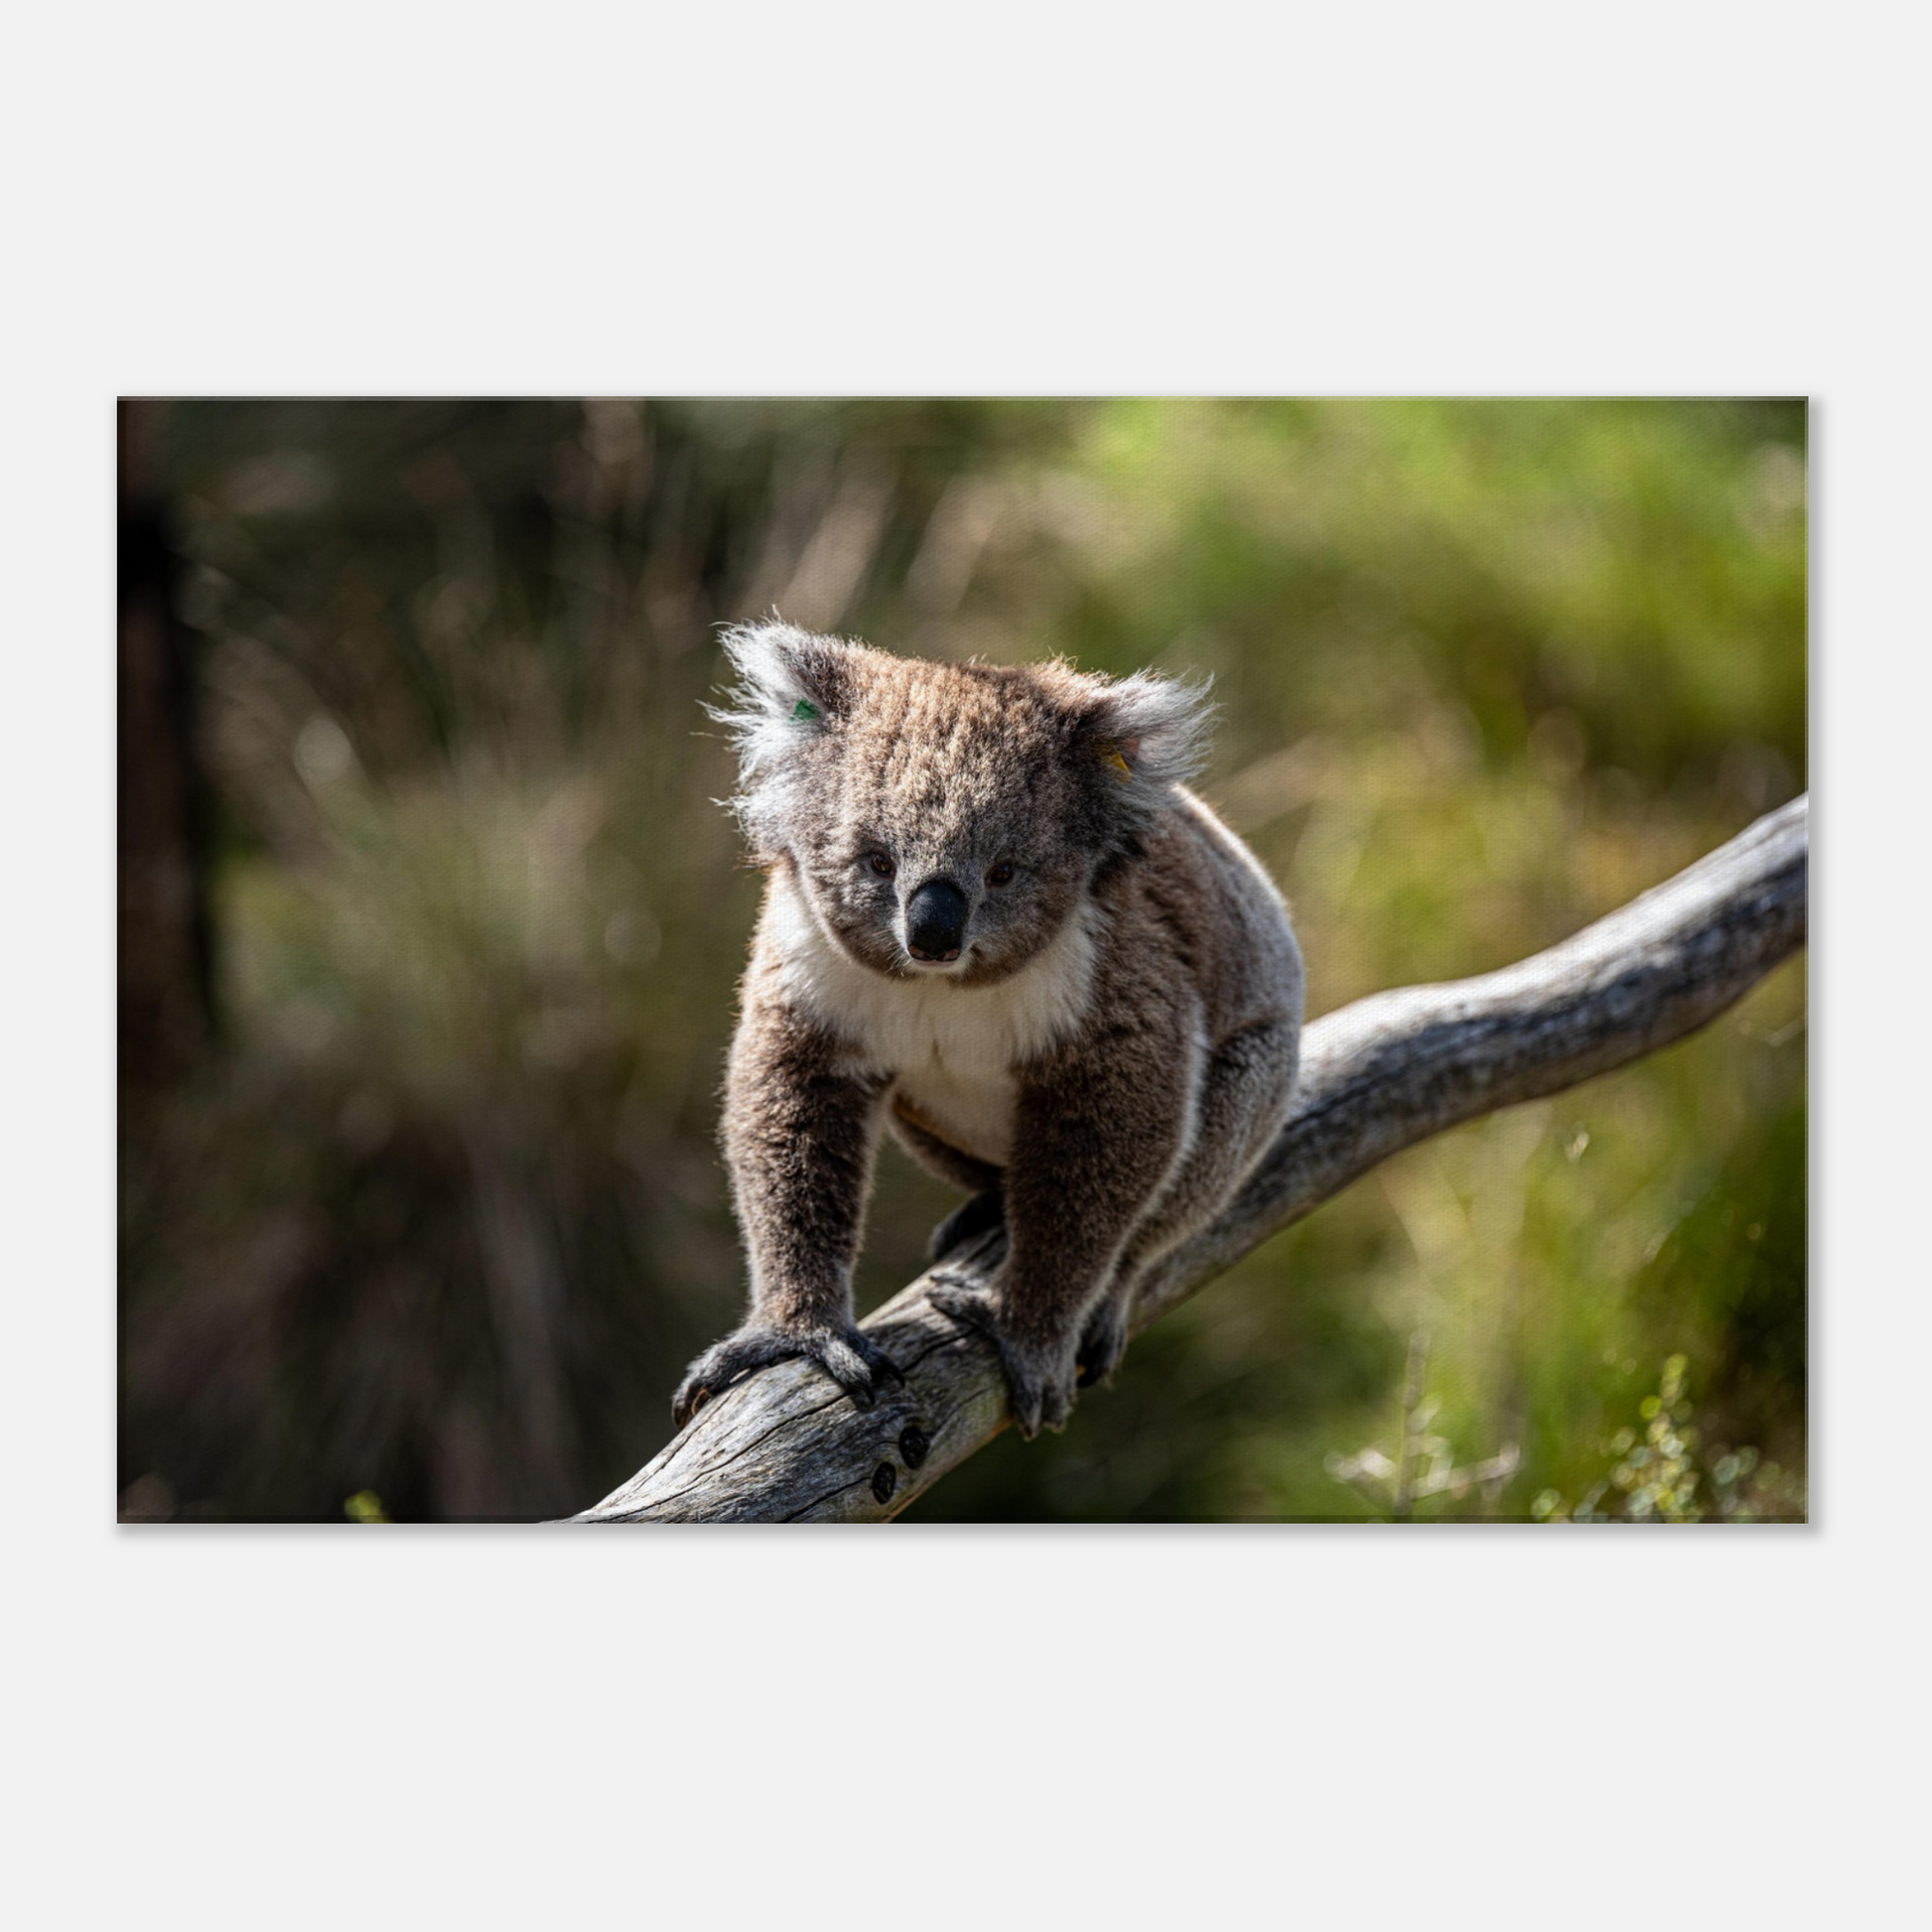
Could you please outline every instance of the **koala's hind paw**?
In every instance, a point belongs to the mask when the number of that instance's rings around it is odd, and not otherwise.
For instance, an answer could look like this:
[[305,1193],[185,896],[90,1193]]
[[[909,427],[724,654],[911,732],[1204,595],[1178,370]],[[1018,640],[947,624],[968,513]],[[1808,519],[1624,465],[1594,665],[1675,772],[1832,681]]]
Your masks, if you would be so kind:
[[987,1336],[998,1349],[1009,1386],[1011,1414],[1022,1436],[1030,1441],[1043,1428],[1061,1430],[1070,1416],[1075,1400],[1076,1366],[1072,1352],[1018,1342],[1004,1327],[992,1295],[986,1289],[937,1280],[927,1290],[929,1302],[952,1319]]
[[983,1190],[966,1200],[935,1227],[928,1241],[928,1255],[936,1263],[967,1242],[995,1228],[1003,1226],[1005,1201],[1003,1188],[995,1187]]
[[682,1428],[707,1402],[743,1376],[779,1361],[802,1358],[813,1362],[862,1408],[871,1408],[883,1383],[902,1384],[904,1378],[894,1362],[854,1324],[833,1328],[790,1328],[752,1321],[693,1360],[672,1402],[674,1421]]

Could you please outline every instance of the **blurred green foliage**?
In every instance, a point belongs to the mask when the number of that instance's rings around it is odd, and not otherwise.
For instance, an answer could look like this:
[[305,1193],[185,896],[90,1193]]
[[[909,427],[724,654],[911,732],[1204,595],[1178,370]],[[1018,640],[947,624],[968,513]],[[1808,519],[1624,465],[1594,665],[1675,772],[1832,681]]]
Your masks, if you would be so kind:
[[[595,1500],[659,1447],[680,1363],[736,1319],[743,1276],[712,1137],[733,993],[759,896],[720,810],[731,761],[698,708],[723,671],[714,624],[767,609],[907,652],[1213,673],[1224,714],[1206,794],[1256,847],[1296,908],[1316,1014],[1383,986],[1482,972],[1551,942],[1665,877],[1805,785],[1805,410],[1780,402],[173,403],[159,420],[155,464],[189,564],[180,604],[202,641],[203,751],[220,815],[209,855],[222,1037],[165,1091],[123,1097],[122,1482],[157,1478],[192,1514],[332,1518],[366,1490],[395,1518],[556,1515]],[[1499,1492],[1419,1498],[1414,1514],[1529,1517],[1536,1497],[1587,1495],[1660,1359],[1695,1362],[1705,1440],[1748,1444],[1789,1472],[1805,1465],[1805,992],[1798,962],[1694,1040],[1571,1093],[1474,1124],[1390,1162],[1137,1342],[1113,1391],[1088,1393],[1066,1435],[1027,1446],[1007,1435],[915,1504],[912,1519],[1349,1518],[1376,1513],[1323,1459],[1401,1429],[1405,1350],[1426,1333],[1436,1431],[1479,1458],[1516,1444],[1521,1465]],[[883,1163],[860,1292],[872,1302],[910,1276],[950,1196],[893,1153]]]
[[1689,1363],[1681,1353],[1665,1361],[1658,1390],[1639,1403],[1637,1426],[1620,1428],[1603,1448],[1616,1461],[1573,1506],[1555,1489],[1542,1490],[1530,1503],[1532,1518],[1537,1521],[1697,1523],[1713,1516],[1725,1521],[1802,1520],[1807,1506],[1804,1478],[1762,1457],[1753,1445],[1731,1449],[1721,1443],[1706,1445],[1687,1388]]

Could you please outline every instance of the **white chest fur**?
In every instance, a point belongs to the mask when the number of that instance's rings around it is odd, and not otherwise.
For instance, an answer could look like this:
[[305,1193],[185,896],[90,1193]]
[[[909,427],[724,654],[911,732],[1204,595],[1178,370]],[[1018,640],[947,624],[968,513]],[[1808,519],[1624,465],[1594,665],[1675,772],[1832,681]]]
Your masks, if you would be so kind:
[[853,1070],[889,1077],[917,1118],[954,1146],[983,1160],[1003,1165],[1010,1156],[1016,1069],[1061,1040],[1080,1024],[1090,999],[1097,944],[1086,917],[1076,914],[1023,970],[993,987],[963,987],[941,977],[899,980],[871,970],[849,957],[823,929],[791,878],[775,877],[763,932],[785,991],[820,1025],[850,1043]]

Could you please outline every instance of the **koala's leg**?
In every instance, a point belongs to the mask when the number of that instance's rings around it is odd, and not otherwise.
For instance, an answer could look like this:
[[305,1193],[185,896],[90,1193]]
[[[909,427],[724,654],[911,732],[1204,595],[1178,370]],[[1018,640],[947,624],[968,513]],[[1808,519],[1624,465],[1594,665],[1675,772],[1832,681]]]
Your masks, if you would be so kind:
[[1000,1350],[1010,1386],[1014,1418],[1024,1437],[1063,1425],[1073,1405],[1079,1345],[1087,1317],[1110,1282],[1127,1239],[1158,1197],[1181,1150],[1200,1067],[1186,1068],[1190,1031],[1177,1026],[1111,1030],[1105,1039],[1056,1056],[1024,1074],[1016,1113],[1013,1156],[1006,1173],[1007,1257],[986,1287],[936,1280],[928,1298],[946,1313],[989,1334]]
[[895,1100],[891,1112],[891,1125],[896,1136],[923,1167],[940,1178],[966,1190],[972,1195],[934,1228],[928,1242],[928,1254],[935,1263],[966,1242],[1002,1224],[1005,1210],[1002,1169],[964,1153],[931,1132]]
[[751,1265],[753,1308],[742,1327],[694,1360],[673,1401],[674,1416],[681,1426],[707,1400],[742,1375],[779,1360],[803,1356],[813,1361],[863,1407],[872,1405],[879,1379],[900,1380],[899,1371],[852,1319],[851,1282],[878,1136],[882,1083],[842,1072],[836,1043],[781,1007],[761,1004],[753,996],[735,1036],[727,1084],[723,1143]]
[[1004,1227],[1006,1208],[1004,1187],[998,1185],[975,1194],[944,1218],[933,1230],[928,1239],[928,1256],[935,1264],[982,1235]]
[[1148,1266],[1207,1223],[1227,1203],[1280,1131],[1288,1113],[1298,1064],[1300,1026],[1286,1018],[1256,1024],[1229,1037],[1208,1057],[1190,1147],[1170,1181],[1125,1248],[1106,1296],[1089,1313],[1079,1347],[1080,1386],[1109,1381],[1126,1347],[1135,1292]]

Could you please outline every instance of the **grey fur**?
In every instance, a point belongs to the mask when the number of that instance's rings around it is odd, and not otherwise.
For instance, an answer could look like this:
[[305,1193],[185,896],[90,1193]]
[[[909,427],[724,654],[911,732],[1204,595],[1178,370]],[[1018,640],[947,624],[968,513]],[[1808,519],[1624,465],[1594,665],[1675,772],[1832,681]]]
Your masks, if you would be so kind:
[[[740,748],[739,816],[768,883],[731,1058],[722,1138],[751,1262],[753,1311],[743,1327],[694,1362],[673,1406],[680,1422],[735,1377],[786,1355],[809,1356],[862,1404],[894,1369],[854,1324],[850,1285],[879,1131],[890,1125],[917,1160],[977,1197],[962,1225],[982,1228],[1004,1207],[1007,1255],[989,1286],[936,1278],[931,1300],[999,1345],[1022,1433],[1064,1424],[1078,1381],[1106,1380],[1124,1348],[1135,1286],[1153,1264],[1219,1212],[1269,1145],[1289,1112],[1302,1023],[1303,967],[1284,903],[1250,853],[1182,783],[1206,754],[1206,692],[1144,672],[1117,682],[1056,663],[1031,667],[925,664],[773,622],[735,627],[725,641],[739,680],[721,717]],[[966,903],[964,948],[954,964],[921,961],[907,943],[906,900],[930,882],[950,884]]]

